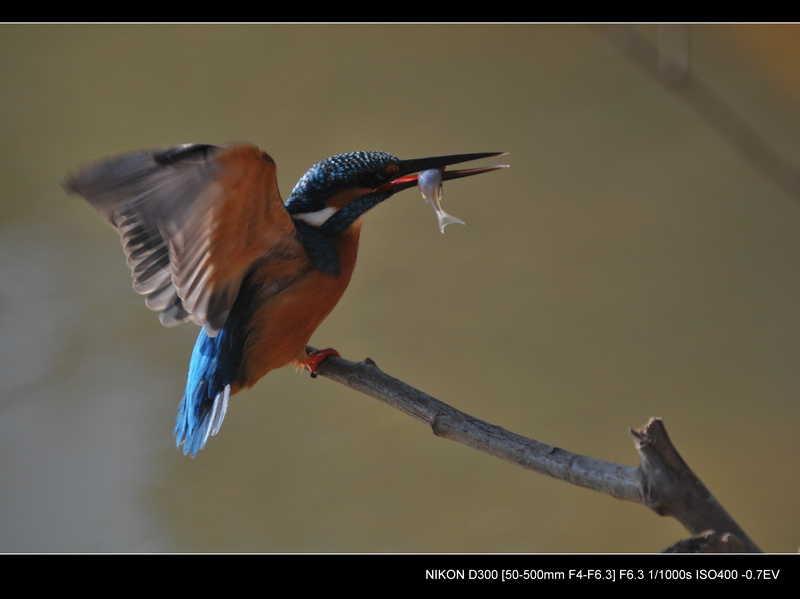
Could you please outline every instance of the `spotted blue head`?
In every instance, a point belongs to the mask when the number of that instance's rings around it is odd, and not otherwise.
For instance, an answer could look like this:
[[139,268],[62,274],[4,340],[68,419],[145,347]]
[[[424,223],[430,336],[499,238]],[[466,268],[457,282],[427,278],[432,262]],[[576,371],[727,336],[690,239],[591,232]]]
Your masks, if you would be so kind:
[[[298,182],[285,203],[287,210],[292,217],[313,264],[322,271],[333,275],[338,274],[340,266],[334,248],[334,239],[345,232],[369,210],[398,192],[417,185],[417,173],[430,169],[501,154],[496,152],[450,155],[404,160],[386,152],[374,151],[360,151],[333,156],[313,165]],[[443,176],[445,180],[486,172],[497,167],[445,171]]]

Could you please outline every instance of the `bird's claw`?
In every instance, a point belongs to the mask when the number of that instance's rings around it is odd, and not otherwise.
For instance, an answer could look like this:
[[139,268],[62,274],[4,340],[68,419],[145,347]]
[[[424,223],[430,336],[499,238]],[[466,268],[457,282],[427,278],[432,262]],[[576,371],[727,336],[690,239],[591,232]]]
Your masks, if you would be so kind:
[[318,377],[316,371],[322,361],[329,356],[333,355],[334,356],[340,357],[340,355],[334,348],[325,348],[327,349],[317,350],[311,353],[307,354],[307,358],[302,364],[310,370],[312,379]]

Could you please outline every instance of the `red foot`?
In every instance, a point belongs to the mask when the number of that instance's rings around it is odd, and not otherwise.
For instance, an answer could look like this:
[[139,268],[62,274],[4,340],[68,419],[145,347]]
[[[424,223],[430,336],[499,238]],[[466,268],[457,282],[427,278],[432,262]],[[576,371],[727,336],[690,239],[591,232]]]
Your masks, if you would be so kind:
[[332,348],[328,348],[326,349],[318,350],[307,355],[307,359],[302,363],[310,370],[312,379],[318,377],[316,371],[320,363],[327,357],[332,355],[340,357],[340,354]]

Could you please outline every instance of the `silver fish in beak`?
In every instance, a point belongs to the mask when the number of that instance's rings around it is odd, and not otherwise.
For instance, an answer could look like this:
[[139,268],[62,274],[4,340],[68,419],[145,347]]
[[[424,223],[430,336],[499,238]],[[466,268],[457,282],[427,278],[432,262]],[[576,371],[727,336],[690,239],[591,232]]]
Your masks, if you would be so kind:
[[418,186],[423,197],[432,207],[436,214],[441,232],[443,235],[446,225],[456,223],[466,225],[463,221],[445,212],[441,205],[444,168],[437,168],[423,171],[418,174]]

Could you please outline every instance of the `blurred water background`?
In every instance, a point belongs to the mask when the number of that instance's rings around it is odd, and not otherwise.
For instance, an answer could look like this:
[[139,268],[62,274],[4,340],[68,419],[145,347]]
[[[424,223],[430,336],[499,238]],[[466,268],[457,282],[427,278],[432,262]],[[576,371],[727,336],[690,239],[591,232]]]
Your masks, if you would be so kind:
[[[367,215],[355,278],[339,306],[311,340],[318,347],[334,346],[348,359],[374,358],[382,369],[474,416],[565,449],[629,465],[638,463],[628,429],[662,416],[681,455],[764,551],[795,552],[800,544],[800,204],[760,174],[684,103],[610,47],[592,28],[579,25],[17,25],[0,25],[0,257],[0,552],[652,552],[688,535],[677,523],[637,506],[545,478],[439,438],[409,417],[329,381],[282,369],[233,399],[221,434],[194,460],[174,449],[171,431],[197,329],[190,325],[167,331],[133,291],[117,237],[82,200],[65,195],[58,183],[73,166],[117,152],[189,142],[253,141],[275,157],[284,198],[311,163],[343,151],[378,148],[405,157],[476,151],[508,151],[511,169],[446,185],[443,206],[467,223],[439,233],[434,214],[415,191],[404,192]],[[707,25],[691,27],[691,70],[791,163],[800,164],[800,30],[797,26]],[[655,42],[656,25],[635,28]]]

